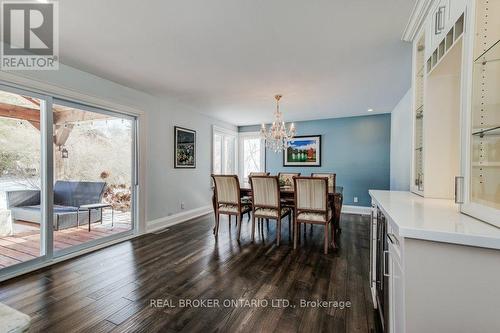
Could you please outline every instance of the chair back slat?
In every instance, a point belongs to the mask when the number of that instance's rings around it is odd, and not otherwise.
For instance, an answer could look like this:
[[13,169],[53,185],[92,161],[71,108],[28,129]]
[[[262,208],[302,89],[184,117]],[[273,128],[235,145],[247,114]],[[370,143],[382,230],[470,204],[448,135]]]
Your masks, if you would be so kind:
[[216,194],[217,202],[219,203],[234,204],[238,204],[240,199],[239,194],[240,191],[238,177],[234,175],[212,175],[215,185]]
[[311,177],[322,178],[327,177],[328,179],[328,186],[331,187],[335,188],[336,184],[336,174],[334,173],[313,173],[312,172]]
[[296,210],[313,211],[327,211],[328,189],[328,182],[327,178],[305,177],[300,177],[293,179],[295,180]]
[[252,193],[253,197],[252,201],[255,207],[278,208],[280,203],[279,190],[279,183],[277,177],[267,176],[255,176],[250,178],[252,189]]

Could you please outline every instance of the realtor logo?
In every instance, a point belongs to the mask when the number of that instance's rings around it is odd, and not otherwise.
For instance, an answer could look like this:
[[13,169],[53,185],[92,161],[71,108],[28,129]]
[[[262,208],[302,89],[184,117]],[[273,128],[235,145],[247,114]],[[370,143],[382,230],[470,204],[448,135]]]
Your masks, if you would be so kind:
[[58,60],[58,44],[59,40],[58,31],[58,3],[54,1],[3,1],[1,5],[1,32],[2,40],[1,44],[0,67],[3,70],[57,70],[59,65]]

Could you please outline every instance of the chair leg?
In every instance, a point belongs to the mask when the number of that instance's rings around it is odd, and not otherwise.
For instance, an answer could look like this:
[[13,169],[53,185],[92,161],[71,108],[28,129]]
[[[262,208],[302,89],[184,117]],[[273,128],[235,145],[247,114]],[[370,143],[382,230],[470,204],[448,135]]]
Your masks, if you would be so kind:
[[330,224],[331,232],[331,240],[332,248],[335,249],[337,248],[335,238],[335,233],[336,229],[334,224],[332,223]]
[[328,246],[329,248],[328,240],[328,236],[329,232],[328,227],[329,224],[327,223],[325,224],[324,235],[324,253],[325,255],[328,254]]
[[289,239],[293,238],[292,237],[291,221],[292,219],[291,214],[288,215],[288,219],[289,231],[288,229]]
[[218,236],[219,222],[220,218],[220,214],[216,214],[216,219],[214,229],[214,234],[216,238]]
[[277,222],[277,227],[276,231],[277,235],[277,246],[281,245],[280,244],[281,236],[281,219],[282,218],[278,217]]
[[298,228],[297,223],[294,217],[293,228],[293,248],[296,249],[297,247],[297,230]]
[[241,229],[241,222],[242,220],[238,214],[236,217],[236,222],[238,229],[238,237],[237,235],[238,242],[240,241]]
[[255,240],[255,217],[252,213],[252,242],[256,241]]

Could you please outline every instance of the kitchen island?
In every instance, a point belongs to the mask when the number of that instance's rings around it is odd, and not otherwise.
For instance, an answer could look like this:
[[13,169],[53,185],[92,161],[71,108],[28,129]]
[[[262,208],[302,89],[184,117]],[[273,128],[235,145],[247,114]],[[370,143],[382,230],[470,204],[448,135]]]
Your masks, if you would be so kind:
[[452,200],[424,198],[409,192],[371,190],[370,194],[372,201],[371,266],[370,282],[375,307],[379,309],[386,332],[500,332],[500,229],[460,213],[458,207]]

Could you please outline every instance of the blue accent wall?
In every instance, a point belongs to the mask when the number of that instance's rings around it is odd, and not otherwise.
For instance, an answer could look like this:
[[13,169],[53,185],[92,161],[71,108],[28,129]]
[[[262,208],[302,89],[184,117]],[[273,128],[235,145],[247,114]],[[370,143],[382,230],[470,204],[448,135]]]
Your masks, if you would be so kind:
[[[296,122],[297,135],[322,135],[322,155],[321,167],[283,167],[283,158],[282,153],[276,153],[266,150],[266,171],[275,174],[279,172],[299,172],[303,175],[309,175],[314,172],[333,172],[337,174],[337,185],[344,187],[344,205],[371,206],[371,201],[368,193],[368,189],[390,189],[390,150],[391,114],[381,114],[379,115],[326,119],[300,122]],[[248,132],[259,131],[260,126],[241,126],[239,132]],[[359,198],[358,204],[353,201],[355,196]]]

